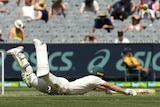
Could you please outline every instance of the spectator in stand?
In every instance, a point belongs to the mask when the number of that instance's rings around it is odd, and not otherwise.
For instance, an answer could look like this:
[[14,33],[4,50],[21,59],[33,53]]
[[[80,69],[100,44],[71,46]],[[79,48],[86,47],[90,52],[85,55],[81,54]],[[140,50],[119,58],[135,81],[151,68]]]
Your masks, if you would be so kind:
[[159,7],[160,5],[158,1],[154,0],[150,0],[149,4],[148,2],[149,8],[149,9],[153,10],[155,14],[155,17],[158,18],[157,16],[157,12],[159,12],[160,8]]
[[0,3],[4,5],[8,3],[8,0],[0,0]]
[[81,42],[81,43],[85,43],[88,42],[86,43],[90,42],[93,43],[97,43],[97,39],[95,38],[93,34],[90,33],[86,34],[86,35],[82,41]]
[[132,23],[131,23],[122,30],[125,32],[129,30],[134,30],[140,32],[143,30],[143,26],[140,24],[140,20],[141,20],[139,16],[137,15],[133,15],[132,18]]
[[52,7],[48,10],[49,18],[50,18],[56,15],[61,15],[65,17],[65,13],[64,13],[67,9],[66,5],[64,4],[62,0],[53,0],[52,3],[53,1]]
[[130,43],[130,41],[126,38],[124,37],[123,32],[124,31],[118,31],[117,33],[117,37],[119,38],[116,38],[114,43]]
[[85,0],[82,4],[80,10],[80,14],[83,14],[85,10],[86,11],[91,11],[97,13],[98,13],[100,9],[99,10],[99,5],[97,1],[95,0]]
[[9,14],[11,12],[8,10],[0,8],[0,12]]
[[9,39],[15,39],[13,40],[23,41],[25,38],[25,34],[24,25],[22,21],[23,20],[17,19],[14,23],[14,27],[9,30]]
[[122,8],[119,6],[117,6],[113,9],[115,10],[111,12],[110,18],[112,22],[115,20],[121,20],[123,22],[127,19],[128,15],[127,17],[127,13],[126,15],[125,12],[123,12]]
[[107,17],[106,12],[104,11],[100,11],[99,14],[99,18],[95,20],[95,23],[93,28],[93,32],[95,32],[97,28],[98,29],[104,29],[108,31],[109,32],[114,29],[114,27],[110,19],[108,18]]
[[30,18],[27,20],[28,22],[38,20],[44,20],[46,23],[48,20],[48,11],[46,10],[47,4],[46,6],[45,0],[39,0],[39,2],[34,5],[34,8],[37,12],[37,16],[34,18]]
[[150,0],[149,4],[148,2],[149,8],[150,9],[151,9],[156,13],[158,10],[159,12],[159,2],[155,0]]
[[32,0],[25,0],[25,6],[24,6],[21,8],[19,16],[22,17],[26,17],[34,19],[35,18],[35,14],[34,5],[32,5]]
[[[112,21],[114,19],[119,19],[123,21],[130,15],[131,15],[135,12],[136,8],[136,4],[130,0],[121,0],[116,2],[112,5],[108,5],[107,8],[107,10],[111,13],[111,17]],[[119,15],[116,15],[117,14]]]
[[[9,14],[11,12],[9,10],[0,8],[0,12]],[[9,0],[0,0],[0,4],[4,5],[9,2],[7,1]]]
[[125,47],[127,48],[124,48],[123,52],[123,56],[122,60],[124,65],[125,65],[127,69],[130,73],[135,73],[139,71],[137,70],[140,70],[143,82],[144,81],[155,81],[156,80],[156,76],[154,71],[152,69],[148,68],[144,68],[142,64],[138,61],[136,57],[135,58],[131,52],[131,48]]
[[[39,1],[37,0],[31,0],[31,4],[33,5]],[[19,5],[21,0],[16,0],[17,5]],[[24,0],[23,0],[24,2],[26,1]]]
[[143,4],[142,9],[140,9],[139,14],[140,18],[143,19],[148,19],[152,21],[152,23],[155,19],[155,12],[153,10],[149,9],[149,8],[148,4]]

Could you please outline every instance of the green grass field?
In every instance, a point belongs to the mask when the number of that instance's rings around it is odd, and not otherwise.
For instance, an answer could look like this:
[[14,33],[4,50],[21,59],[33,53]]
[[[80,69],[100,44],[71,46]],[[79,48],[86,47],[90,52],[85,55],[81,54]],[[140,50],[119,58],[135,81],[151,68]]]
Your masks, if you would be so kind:
[[37,91],[35,89],[31,88],[6,88],[5,90],[5,94],[4,96],[0,96],[0,107],[159,107],[160,105],[160,89],[156,89],[156,95],[154,96],[137,96],[131,97],[133,96],[117,95],[105,95],[104,92],[90,92],[85,95],[81,95],[67,96],[64,95],[54,96],[47,95]]

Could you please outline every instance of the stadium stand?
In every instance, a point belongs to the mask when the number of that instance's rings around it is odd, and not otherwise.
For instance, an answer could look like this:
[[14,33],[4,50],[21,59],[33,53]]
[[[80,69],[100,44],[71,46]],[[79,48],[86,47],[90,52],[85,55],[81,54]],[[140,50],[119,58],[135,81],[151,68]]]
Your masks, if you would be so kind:
[[[0,24],[0,28],[2,31],[2,38],[6,41],[3,43],[18,43],[14,40],[9,40],[8,35],[9,27],[10,29],[13,25],[14,21],[19,18],[23,20],[25,26],[26,34],[26,39],[21,43],[31,43],[33,38],[38,38],[48,43],[80,43],[80,41],[88,32],[92,32],[92,28],[94,23],[94,21],[97,16],[96,14],[89,12],[84,13],[83,15],[79,15],[79,11],[81,4],[84,0],[63,0],[63,1],[67,7],[67,11],[65,12],[66,16],[66,17],[55,16],[52,18],[46,23],[42,21],[35,21],[27,23],[26,18],[22,18],[18,17],[19,12],[21,7],[24,5],[22,1],[18,7],[14,0],[10,0],[8,4],[1,6],[3,7],[9,10],[10,10],[10,14],[0,13],[0,19],[1,17]],[[142,32],[131,32],[129,31],[125,32],[126,37],[132,42],[130,43],[155,43],[159,42],[160,35],[157,28],[159,28],[160,27],[159,20],[155,20],[155,22],[153,22],[151,26],[149,26],[150,22],[147,20],[141,21],[142,25],[146,27],[148,27]],[[115,29],[109,33],[105,32],[107,31],[98,31],[94,33],[98,41],[98,43],[113,43],[114,40],[117,35],[116,34],[117,30],[121,29],[129,23],[130,23],[130,16],[127,21],[123,23],[124,22],[116,21],[116,19],[113,23],[115,27]],[[113,4],[113,3],[118,0],[101,0],[98,2],[101,10],[106,10],[107,13],[106,6],[108,4]],[[46,0],[48,9],[51,5],[51,0]],[[134,2],[139,3],[139,0],[133,0]]]

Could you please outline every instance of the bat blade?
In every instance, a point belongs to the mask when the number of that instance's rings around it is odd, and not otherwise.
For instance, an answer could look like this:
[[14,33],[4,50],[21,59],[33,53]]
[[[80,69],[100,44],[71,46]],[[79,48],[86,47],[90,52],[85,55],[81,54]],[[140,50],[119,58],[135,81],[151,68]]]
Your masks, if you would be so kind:
[[137,93],[137,95],[156,95],[156,90],[154,89],[135,89]]
[[[152,96],[156,95],[156,90],[154,89],[145,89],[141,88],[143,89],[137,88],[135,89],[134,89],[137,93],[138,96]],[[106,92],[106,94],[110,95],[114,95],[121,94],[115,91],[109,91],[111,92]]]

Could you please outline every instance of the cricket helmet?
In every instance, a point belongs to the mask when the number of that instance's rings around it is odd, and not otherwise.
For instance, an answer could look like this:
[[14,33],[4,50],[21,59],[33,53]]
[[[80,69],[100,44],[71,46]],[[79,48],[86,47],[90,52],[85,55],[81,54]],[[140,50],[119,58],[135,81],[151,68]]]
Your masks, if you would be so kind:
[[104,72],[103,68],[99,67],[95,66],[97,67],[93,67],[89,72],[91,74],[99,76],[104,76]]

